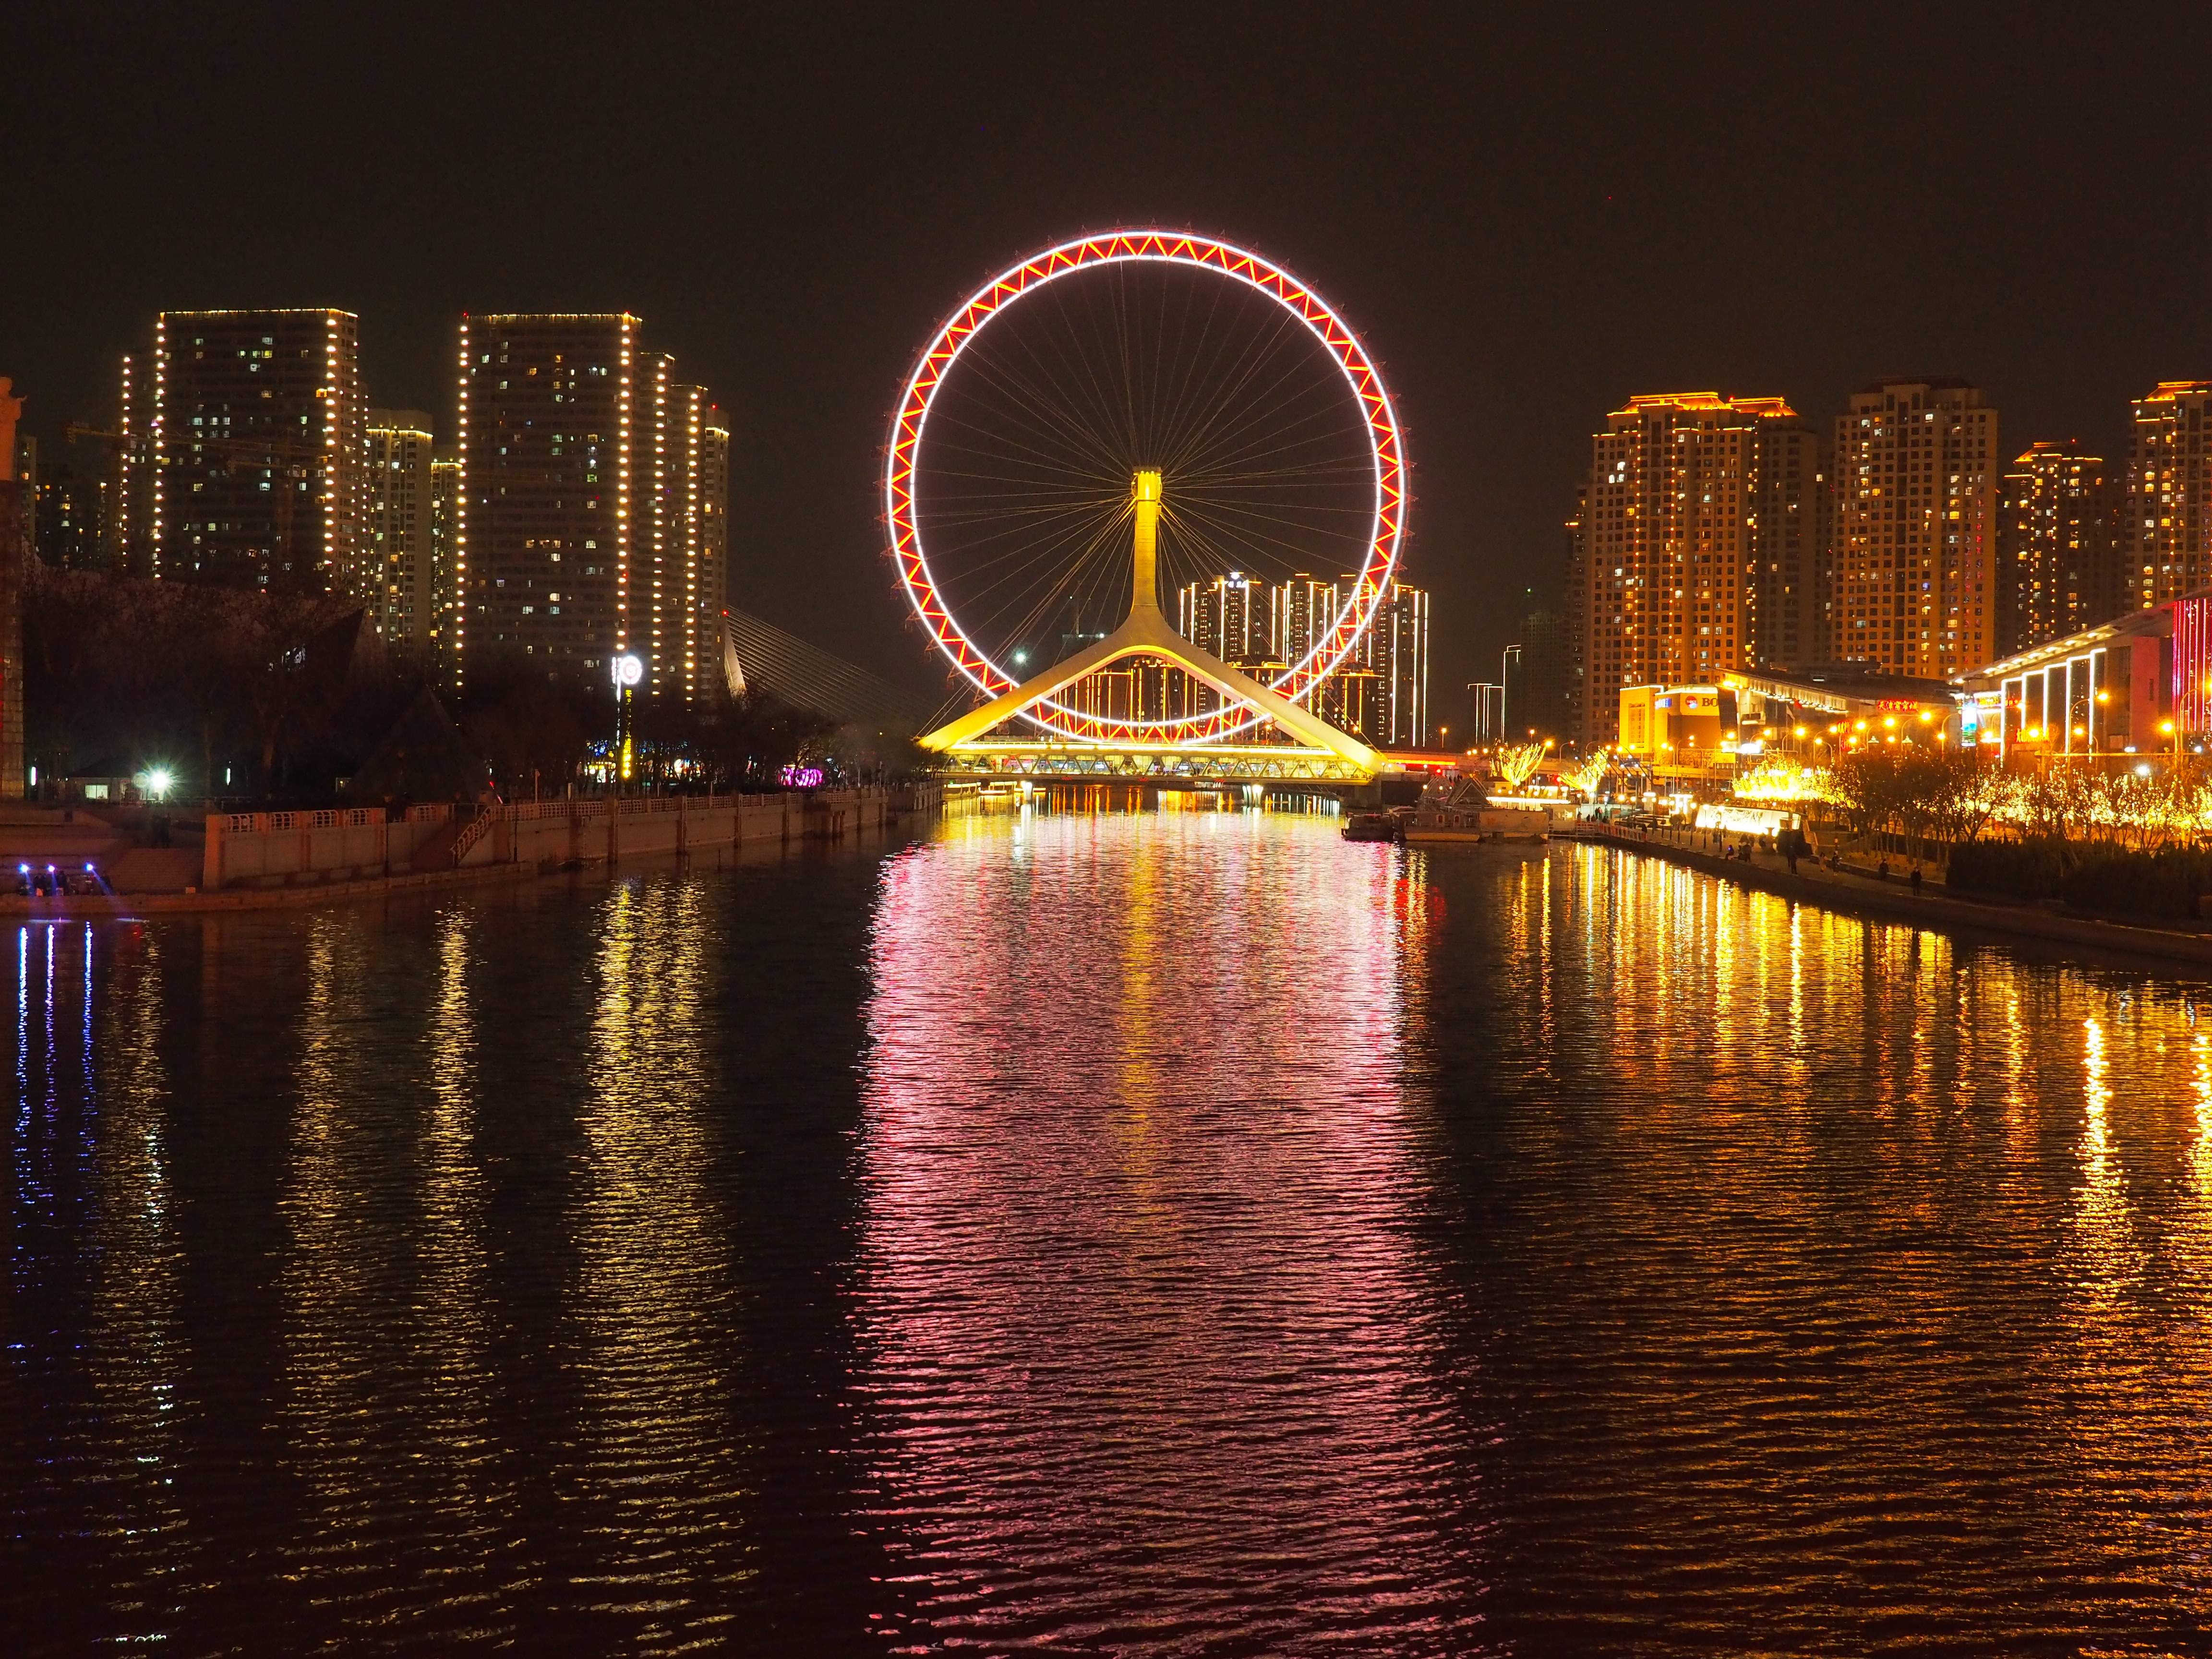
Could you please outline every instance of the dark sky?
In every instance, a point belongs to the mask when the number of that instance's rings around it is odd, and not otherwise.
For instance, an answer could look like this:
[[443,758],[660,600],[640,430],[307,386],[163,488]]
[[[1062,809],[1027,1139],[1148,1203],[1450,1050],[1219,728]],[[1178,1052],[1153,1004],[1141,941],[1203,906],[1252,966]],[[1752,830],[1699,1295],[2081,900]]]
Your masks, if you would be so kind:
[[461,310],[629,309],[722,399],[737,434],[734,601],[920,686],[938,684],[879,549],[876,479],[886,416],[914,352],[970,284],[1072,232],[1142,221],[1212,231],[1256,247],[1311,281],[1360,329],[1391,382],[1408,431],[1416,492],[1407,574],[1436,592],[1437,690],[1486,671],[1532,589],[1557,592],[1565,513],[1593,427],[1632,392],[1697,387],[1784,395],[1824,421],[1850,387],[1887,371],[1966,374],[1990,388],[2008,445],[2063,435],[2118,444],[2129,398],[2159,379],[2212,374],[2212,146],[2205,118],[2212,16],[2203,7],[1498,8],[1225,7],[1193,3],[1152,13],[1129,7],[719,9],[502,7],[15,6],[5,27],[0,355],[40,429],[111,413],[112,364],[160,307],[332,304],[360,313],[371,399],[451,417],[453,330]]

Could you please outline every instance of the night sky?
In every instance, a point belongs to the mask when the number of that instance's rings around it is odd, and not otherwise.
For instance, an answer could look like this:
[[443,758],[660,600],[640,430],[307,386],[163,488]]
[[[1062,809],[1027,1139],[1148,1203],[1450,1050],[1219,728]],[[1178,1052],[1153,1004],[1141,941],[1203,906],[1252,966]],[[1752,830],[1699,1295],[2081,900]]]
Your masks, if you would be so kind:
[[2203,8],[1545,8],[1445,27],[1376,21],[1389,9],[1332,8],[715,9],[675,19],[661,8],[289,8],[79,5],[11,9],[0,197],[0,356],[44,441],[70,417],[110,420],[115,362],[161,307],[336,305],[360,313],[370,399],[452,418],[453,329],[462,310],[631,310],[731,413],[736,442],[732,600],[921,689],[940,685],[880,550],[876,476],[887,416],[914,352],[968,288],[1024,253],[1077,232],[1144,221],[1229,236],[1312,281],[1360,330],[1390,380],[1408,431],[1416,492],[1407,574],[1435,590],[1438,709],[1465,678],[1490,676],[1527,599],[1559,593],[1566,514],[1592,428],[1632,392],[1693,388],[1783,395],[1824,422],[1853,386],[1887,372],[1964,374],[1990,390],[2007,447],[2075,435],[2116,453],[2130,398],[2160,379],[2212,374],[2206,89],[2212,18]]

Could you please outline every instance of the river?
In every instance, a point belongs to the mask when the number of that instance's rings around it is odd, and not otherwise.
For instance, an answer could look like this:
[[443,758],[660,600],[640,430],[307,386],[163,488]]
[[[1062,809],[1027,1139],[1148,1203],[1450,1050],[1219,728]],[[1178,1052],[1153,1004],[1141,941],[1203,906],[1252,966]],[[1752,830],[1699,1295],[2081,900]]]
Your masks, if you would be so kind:
[[13,989],[0,1379],[1,1619],[14,1653],[594,1653],[1212,1655],[2204,1651],[2212,1633],[2212,1012],[2202,987],[1799,908],[1618,849],[1346,845],[1325,817],[1176,811],[956,815],[915,839],[753,854],[737,866],[311,911],[6,928]]

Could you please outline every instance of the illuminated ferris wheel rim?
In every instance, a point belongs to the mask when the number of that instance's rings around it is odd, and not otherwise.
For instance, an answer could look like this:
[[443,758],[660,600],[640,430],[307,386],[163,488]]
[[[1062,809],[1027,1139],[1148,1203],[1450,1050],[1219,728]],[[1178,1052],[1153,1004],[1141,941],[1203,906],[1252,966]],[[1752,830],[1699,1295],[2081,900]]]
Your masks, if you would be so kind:
[[[951,313],[920,356],[893,420],[884,480],[886,519],[902,584],[920,620],[958,672],[988,697],[1013,690],[1020,682],[975,644],[938,592],[916,520],[915,475],[929,414],[947,374],[986,325],[1018,299],[1074,271],[1114,264],[1156,263],[1180,264],[1231,278],[1277,301],[1329,353],[1361,412],[1374,471],[1373,515],[1361,571],[1328,632],[1268,685],[1295,702],[1349,658],[1373,622],[1396,565],[1402,538],[1404,493],[1401,436],[1387,386],[1356,334],[1309,286],[1263,257],[1218,238],[1159,229],[1126,229],[1068,240],[1033,255],[983,284]],[[1261,722],[1256,713],[1231,723],[1237,709],[1157,721],[1101,720],[1045,699],[1037,705],[1092,727],[1153,737],[1172,728],[1208,740],[1233,735]]]

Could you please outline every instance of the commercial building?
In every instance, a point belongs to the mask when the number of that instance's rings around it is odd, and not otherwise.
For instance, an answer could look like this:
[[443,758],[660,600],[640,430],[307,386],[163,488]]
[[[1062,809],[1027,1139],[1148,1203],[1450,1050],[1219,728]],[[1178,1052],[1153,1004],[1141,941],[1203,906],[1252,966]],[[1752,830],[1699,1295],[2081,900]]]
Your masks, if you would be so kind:
[[2115,541],[2115,520],[2124,514],[2102,458],[2081,453],[2078,443],[2038,442],[2017,458],[2003,477],[2001,495],[1998,651],[2007,654],[2077,632],[2117,616],[2131,604],[2125,562]]
[[1620,695],[1620,755],[1644,764],[1654,777],[1682,781],[1735,780],[1781,762],[1817,768],[1856,747],[1893,742],[1954,744],[1961,740],[1959,696],[1951,684],[1906,677],[1822,669],[1788,675],[1737,670],[1709,684],[1624,687]]
[[2203,752],[2212,742],[2212,588],[2164,600],[1989,664],[1962,677],[1967,720],[1978,740],[2007,755],[2085,757],[2116,754]]
[[617,313],[465,317],[461,330],[458,490],[454,510],[453,562],[459,602],[451,641],[457,676],[489,656],[518,656],[544,663],[548,672],[602,678],[614,656],[634,653],[645,663],[644,696],[691,700],[720,691],[720,617],[726,601],[727,434],[702,390],[679,381],[668,356],[643,350],[637,317]]
[[1832,465],[1835,487],[1833,657],[1899,675],[1948,679],[1995,656],[1999,621],[1996,562],[1997,415],[1978,389],[1961,380],[1886,380],[1854,394],[1837,422]]
[[433,635],[441,609],[434,549],[434,444],[430,417],[422,411],[372,410],[368,413],[364,537],[378,573],[372,615],[387,643],[426,660],[433,654]]
[[1566,640],[1572,657],[1565,696],[1573,740],[1590,748],[1615,739],[1621,687],[1708,683],[1727,671],[1821,654],[1821,467],[1818,438],[1782,398],[1725,398],[1713,392],[1634,396],[1593,436],[1591,466],[1569,527],[1571,554]]
[[364,532],[367,450],[356,318],[335,308],[165,312],[156,317],[150,353],[124,360],[120,526],[136,569],[161,578],[285,593],[345,592],[374,603],[380,574]]
[[2212,380],[2161,381],[2149,396],[2134,400],[2131,441],[2125,484],[2125,529],[2123,539],[2128,560],[2127,581],[2130,604],[2148,607],[2193,592],[2212,582]]

